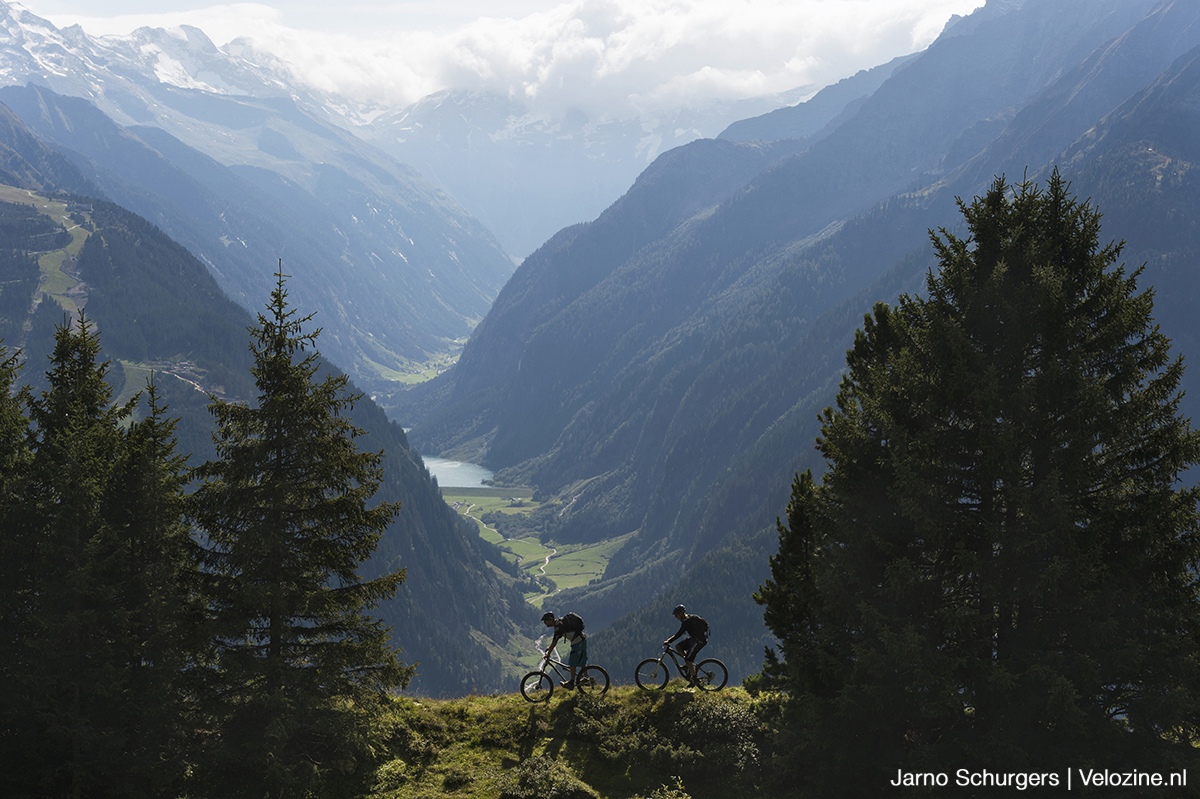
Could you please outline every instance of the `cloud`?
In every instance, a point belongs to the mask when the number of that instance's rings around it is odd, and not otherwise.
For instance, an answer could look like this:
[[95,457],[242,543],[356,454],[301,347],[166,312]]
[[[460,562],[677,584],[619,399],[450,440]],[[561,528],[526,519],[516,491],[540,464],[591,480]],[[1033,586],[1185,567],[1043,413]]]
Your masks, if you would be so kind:
[[[327,25],[319,17],[298,15],[295,5],[232,4],[172,13],[121,16],[107,19],[72,17],[91,34],[125,32],[144,24],[165,27],[186,23],[203,29],[218,45],[241,35],[287,62],[300,81],[363,102],[400,107],[442,88],[489,90],[520,99],[532,108],[553,112],[576,106],[595,118],[781,92],[806,84],[821,86],[930,44],[952,14],[969,14],[983,0],[583,0],[538,6],[535,0],[511,0],[506,4],[487,4],[493,15],[470,17],[469,4],[445,4],[457,10],[451,24],[437,21],[437,7],[427,2],[338,7],[323,5]],[[386,13],[399,7],[405,14]]]

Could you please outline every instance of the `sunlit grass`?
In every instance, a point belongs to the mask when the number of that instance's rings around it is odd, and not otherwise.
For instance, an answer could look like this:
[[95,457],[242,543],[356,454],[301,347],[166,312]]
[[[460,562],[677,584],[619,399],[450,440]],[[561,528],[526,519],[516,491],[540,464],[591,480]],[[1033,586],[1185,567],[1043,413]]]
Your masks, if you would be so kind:
[[579,547],[565,548],[546,565],[545,574],[551,578],[560,589],[577,587],[587,584],[603,575],[609,561],[628,537],[627,536],[606,540],[596,544]]
[[[639,799],[653,795],[705,799],[732,796],[755,798],[764,796],[760,783],[771,761],[768,753],[759,749],[767,727],[757,719],[756,706],[766,703],[733,686],[713,695],[691,691],[675,680],[664,691],[647,692],[615,682],[604,697],[589,697],[557,688],[545,704],[528,704],[513,687],[513,693],[448,700],[397,698],[389,712],[390,743],[377,777],[373,799],[440,799],[446,797],[493,799],[497,796],[547,796]],[[554,771],[555,780],[518,786],[517,774],[529,774],[536,763]],[[676,786],[677,792],[663,793],[666,785]]]
[[[609,561],[629,535],[592,544],[583,545],[552,542],[544,543],[532,535],[517,539],[507,539],[482,521],[482,516],[494,512],[513,515],[528,514],[539,508],[542,503],[532,500],[532,488],[494,488],[443,488],[443,498],[461,514],[474,521],[483,539],[497,545],[512,562],[519,563],[524,572],[535,577],[549,577],[557,590],[582,586],[602,577]],[[539,607],[547,594],[545,590],[525,593],[526,600]]]
[[384,380],[409,386],[416,385],[427,382],[456,364],[467,341],[466,336],[452,341],[445,341],[445,349],[438,352],[429,353],[425,360],[419,361],[397,357],[397,362],[391,365],[383,364],[371,359],[365,359],[365,364],[369,370]]
[[[40,277],[38,291],[50,297],[68,314],[78,311],[78,305],[69,293],[79,285],[79,281],[62,270],[68,257],[77,257],[89,235],[88,231],[70,218],[65,202],[50,199],[27,190],[8,186],[0,186],[0,201],[30,205],[63,226],[70,233],[71,241],[65,248],[45,253],[38,258]],[[85,220],[88,214],[81,212]]]
[[63,272],[62,267],[66,258],[66,253],[60,249],[40,256],[38,262],[41,278],[39,285],[39,290],[52,296],[62,304],[65,294],[77,285],[78,281]]

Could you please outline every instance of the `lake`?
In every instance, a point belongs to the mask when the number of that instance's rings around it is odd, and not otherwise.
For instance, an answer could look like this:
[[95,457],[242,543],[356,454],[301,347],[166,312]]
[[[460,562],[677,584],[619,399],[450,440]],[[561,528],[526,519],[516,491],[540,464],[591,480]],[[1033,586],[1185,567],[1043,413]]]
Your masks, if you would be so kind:
[[437,478],[439,486],[443,488],[452,487],[478,487],[482,485],[484,480],[491,480],[495,473],[477,464],[457,461],[422,455],[422,459],[432,475]]

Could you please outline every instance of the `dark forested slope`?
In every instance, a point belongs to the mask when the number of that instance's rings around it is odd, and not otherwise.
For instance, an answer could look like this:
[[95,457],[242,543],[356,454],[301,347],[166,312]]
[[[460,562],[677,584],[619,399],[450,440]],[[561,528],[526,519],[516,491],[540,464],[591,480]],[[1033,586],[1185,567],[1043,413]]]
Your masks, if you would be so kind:
[[[204,460],[211,451],[208,392],[233,400],[253,401],[248,332],[253,317],[226,297],[202,263],[147,221],[110,202],[63,197],[51,202],[23,191],[10,194],[23,203],[0,205],[0,333],[9,347],[21,347],[25,358],[21,381],[38,386],[55,327],[73,310],[82,307],[99,331],[115,389],[124,397],[141,388],[151,371],[172,415],[179,416],[180,450]],[[350,416],[367,434],[359,444],[369,450],[384,451],[384,481],[376,499],[401,502],[401,511],[388,529],[373,560],[363,567],[366,578],[387,569],[407,568],[408,578],[398,595],[378,609],[408,661],[420,661],[411,690],[419,693],[450,694],[497,689],[504,681],[500,661],[478,641],[489,640],[499,649],[533,616],[519,593],[506,586],[487,559],[500,559],[441,499],[440,492],[400,429],[368,398],[356,403]],[[39,282],[39,257],[50,278]]]

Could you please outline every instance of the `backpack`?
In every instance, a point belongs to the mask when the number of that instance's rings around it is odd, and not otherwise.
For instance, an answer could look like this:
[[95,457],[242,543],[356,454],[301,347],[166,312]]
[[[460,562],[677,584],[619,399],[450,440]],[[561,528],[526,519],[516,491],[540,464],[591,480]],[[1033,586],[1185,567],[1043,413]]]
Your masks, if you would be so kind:
[[580,634],[584,628],[584,623],[581,617],[577,614],[573,612],[568,612],[562,617],[561,621],[564,631]]

